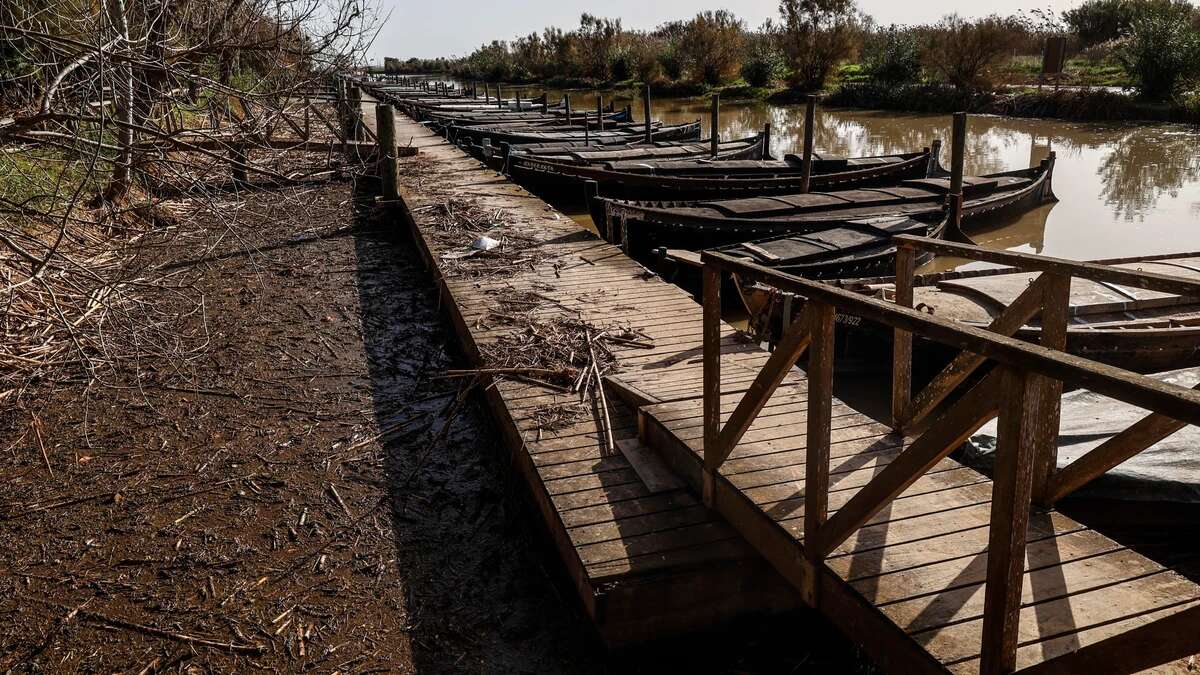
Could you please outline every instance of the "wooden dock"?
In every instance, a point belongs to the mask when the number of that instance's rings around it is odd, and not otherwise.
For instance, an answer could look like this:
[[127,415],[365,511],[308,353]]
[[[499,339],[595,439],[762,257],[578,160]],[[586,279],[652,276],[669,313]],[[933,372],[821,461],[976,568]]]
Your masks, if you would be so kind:
[[[789,586],[716,514],[710,511],[650,453],[636,469],[623,451],[608,452],[596,420],[591,416],[551,432],[539,432],[531,414],[542,405],[577,401],[579,397],[515,380],[500,379],[487,389],[487,401],[512,453],[512,462],[524,479],[586,608],[607,644],[621,645],[700,628],[751,611],[773,611],[795,607],[798,601]],[[504,332],[478,323],[508,294],[535,290],[555,300],[542,314],[578,318],[600,325],[623,324],[640,330],[653,339],[656,348],[621,351],[621,372],[635,379],[671,378],[680,396],[688,396],[698,383],[686,381],[694,372],[702,321],[696,303],[687,293],[646,273],[644,268],[522,189],[403,115],[397,116],[397,140],[419,148],[419,156],[400,160],[400,180],[405,218],[431,270],[437,270],[436,257],[446,252],[429,233],[437,206],[466,194],[488,208],[502,209],[505,222],[518,223],[523,234],[548,242],[550,257],[503,278],[442,278],[443,302],[468,356],[481,362],[480,349]],[[636,415],[619,397],[611,398],[613,435],[630,454],[638,453]],[[639,468],[648,476],[657,468],[666,480],[648,485],[638,474]],[[764,356],[754,347],[744,347],[757,364]],[[735,332],[729,327],[727,338],[732,345]]]
[[[1186,673],[1185,657],[1200,650],[1200,586],[1049,508],[1030,508],[1035,452],[1046,435],[1033,420],[1049,417],[1047,378],[1091,362],[1037,352],[1005,338],[967,335],[1002,364],[919,436],[904,436],[831,395],[833,308],[842,301],[911,332],[955,330],[898,307],[898,319],[848,292],[791,286],[789,292],[830,293],[772,355],[720,320],[711,279],[720,266],[706,256],[706,311],[691,298],[416,122],[398,116],[396,140],[420,148],[418,156],[400,159],[400,213],[432,271],[446,255],[461,255],[468,241],[449,243],[438,215],[466,198],[494,213],[503,230],[534,240],[530,256],[505,274],[439,275],[444,303],[466,352],[481,365],[489,345],[515,330],[489,319],[516,293],[535,293],[543,299],[535,314],[631,327],[651,339],[652,348],[620,350],[618,371],[607,379],[615,450],[607,445],[601,410],[553,431],[540,430],[536,411],[579,398],[535,383],[485,376],[488,403],[583,602],[607,642],[620,645],[698,628],[738,614],[784,609],[804,602],[819,609],[890,672],[1128,672],[1153,666]],[[947,457],[971,426],[999,413],[1003,438],[997,483]],[[1136,382],[1137,395],[1188,422],[1200,421],[1200,399]],[[810,375],[790,367],[807,349]],[[1015,367],[1031,358],[1032,376]]]

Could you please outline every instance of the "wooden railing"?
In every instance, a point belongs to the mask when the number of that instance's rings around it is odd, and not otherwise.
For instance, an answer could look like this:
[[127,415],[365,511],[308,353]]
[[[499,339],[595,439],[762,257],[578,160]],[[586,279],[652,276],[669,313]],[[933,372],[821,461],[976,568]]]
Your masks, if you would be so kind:
[[[1064,353],[1071,279],[1077,277],[1200,298],[1200,282],[1147,272],[981,248],[919,237],[898,237],[895,304],[822,283],[792,276],[714,251],[703,252],[703,497],[714,507],[716,477],[720,468],[797,360],[807,351],[807,423],[803,551],[808,567],[804,583],[816,585],[823,559],[994,416],[999,418],[987,563],[981,661],[984,674],[1015,670],[1018,620],[1024,570],[1026,533],[1032,501],[1050,503],[1187,424],[1200,424],[1200,392]],[[905,440],[902,451],[832,516],[828,516],[834,317],[839,312],[876,322],[895,331],[892,421],[897,433],[921,432]],[[800,317],[784,330],[777,346],[725,424],[721,425],[720,292],[724,273],[777,288],[807,299]],[[1042,272],[1026,291],[985,330],[917,311],[911,308],[913,269],[918,249]],[[1055,471],[1060,399],[1064,382],[1153,411],[1147,417],[1062,470]],[[912,335],[959,348],[963,352],[914,398],[911,394]],[[1181,635],[1170,618],[1150,623],[1138,634],[1159,663],[1200,651],[1200,630]],[[1030,344],[1011,337],[1022,325],[1040,314],[1043,345]],[[952,403],[944,405],[950,394],[985,363],[995,366]],[[1105,641],[1076,652],[1081,663],[1113,645]],[[800,589],[810,603],[820,596],[815,587]]]

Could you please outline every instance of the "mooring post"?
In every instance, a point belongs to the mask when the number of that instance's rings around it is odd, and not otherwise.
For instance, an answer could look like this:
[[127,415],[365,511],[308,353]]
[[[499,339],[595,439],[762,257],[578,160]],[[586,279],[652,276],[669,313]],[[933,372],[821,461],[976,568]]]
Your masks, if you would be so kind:
[[806,193],[810,191],[814,137],[816,95],[809,94],[806,99],[803,154],[802,159],[802,177],[801,192]]
[[598,131],[602,132],[604,130],[603,109],[603,97],[599,95],[596,98],[597,121]]
[[564,103],[566,120],[568,127],[573,123],[572,118],[571,104],[569,94],[564,94]]
[[770,159],[772,158],[770,150],[771,146],[771,126],[770,121],[764,124],[761,154],[761,159]]
[[381,103],[375,105],[379,166],[379,176],[381,180],[381,195],[384,200],[394,200],[398,198],[398,170],[396,152],[396,132],[394,108],[390,105]]
[[950,188],[947,205],[949,212],[952,230],[958,232],[961,225],[963,202],[963,180],[967,118],[967,112],[958,112],[953,114],[953,121],[951,139],[951,169]]
[[652,141],[652,128],[651,105],[651,99],[650,86],[647,84],[644,91],[643,106],[643,110],[645,130],[645,136],[644,141],[649,145]]
[[710,123],[710,132],[711,154],[712,158],[717,159],[719,152],[719,93],[714,93],[712,97]]
[[584,142],[585,146],[590,145],[590,132],[589,113],[585,111],[583,114],[583,122],[585,135],[584,136]]
[[519,113],[521,110],[521,91],[518,87],[515,94],[515,101],[516,109]]

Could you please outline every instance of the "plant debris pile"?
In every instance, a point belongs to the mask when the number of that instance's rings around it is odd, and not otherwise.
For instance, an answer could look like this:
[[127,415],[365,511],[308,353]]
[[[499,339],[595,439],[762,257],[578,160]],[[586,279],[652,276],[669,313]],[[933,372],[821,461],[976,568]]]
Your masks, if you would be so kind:
[[430,235],[441,251],[439,266],[444,277],[449,278],[509,278],[525,268],[532,269],[552,256],[542,248],[540,239],[521,235],[513,231],[512,224],[503,209],[484,207],[474,198],[449,198],[443,202],[414,209],[414,213],[424,210],[432,210]]

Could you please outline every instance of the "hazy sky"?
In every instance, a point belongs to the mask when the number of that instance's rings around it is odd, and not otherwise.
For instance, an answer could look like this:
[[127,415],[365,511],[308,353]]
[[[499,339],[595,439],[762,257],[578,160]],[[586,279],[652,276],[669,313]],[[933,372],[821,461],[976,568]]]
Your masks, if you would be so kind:
[[[752,26],[758,26],[764,19],[777,17],[778,0],[745,0],[721,4],[680,0],[607,0],[603,2],[578,2],[574,0],[518,0],[511,2],[496,0],[382,0],[384,12],[391,10],[390,20],[383,27],[369,56],[374,62],[386,55],[404,58],[464,55],[480,44],[493,39],[508,39],[553,25],[566,29],[576,26],[581,12],[621,18],[624,25],[630,28],[651,28],[667,20],[687,18],[702,10],[728,8]],[[859,0],[859,6],[880,23],[923,23],[956,11],[965,16],[1006,13],[1036,8],[1047,8],[1060,11],[1079,4],[1081,0],[894,0]]]

